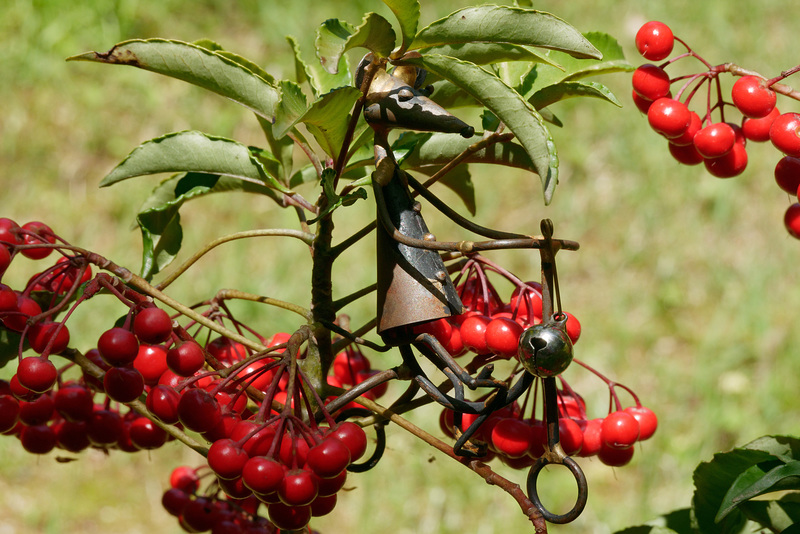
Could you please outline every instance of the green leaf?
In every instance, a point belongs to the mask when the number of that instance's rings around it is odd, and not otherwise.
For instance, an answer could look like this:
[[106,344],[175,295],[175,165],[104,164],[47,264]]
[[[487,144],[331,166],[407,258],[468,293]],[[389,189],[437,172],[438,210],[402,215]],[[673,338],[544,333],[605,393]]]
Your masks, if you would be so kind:
[[511,43],[560,50],[580,58],[600,58],[601,54],[585,37],[572,26],[554,15],[540,11],[502,6],[479,6],[462,9],[423,28],[416,36],[413,42],[413,49],[421,49],[437,46],[476,42]]
[[744,514],[752,521],[773,532],[792,532],[786,530],[794,526],[796,533],[800,524],[800,494],[796,493],[792,493],[784,496],[779,500],[773,501],[759,501],[761,500],[743,502],[740,507]]
[[592,97],[605,100],[621,108],[622,105],[613,93],[604,85],[596,82],[578,81],[564,82],[546,87],[536,92],[529,100],[533,107],[538,110],[546,107],[554,103],[565,99],[577,97]]
[[776,460],[754,465],[739,475],[724,497],[718,513],[715,519],[718,522],[728,515],[737,506],[743,502],[763,494],[781,490],[795,490],[800,489],[800,461],[793,461],[786,463]]
[[445,56],[429,55],[408,60],[409,63],[418,64],[457,85],[483,104],[497,116],[515,135],[530,157],[534,167],[541,179],[543,186],[545,203],[549,204],[557,182],[558,170],[558,159],[554,142],[540,114],[514,90],[493,74],[476,65]]
[[130,40],[119,43],[106,53],[90,52],[68,58],[68,60],[80,60],[133,66],[185,81],[224,96],[246,107],[264,118],[272,119],[278,99],[278,92],[268,79],[251,70],[238,61],[203,46],[174,40],[151,39],[149,40]]
[[335,210],[342,206],[350,206],[358,200],[368,198],[366,191],[362,186],[353,191],[343,196],[339,196],[335,191],[333,187],[333,182],[335,178],[335,171],[331,168],[326,168],[323,172],[321,178],[324,193],[327,199],[327,205],[323,211],[315,218],[307,221],[310,225],[331,213]]
[[364,17],[360,26],[356,28],[349,24],[335,19],[326,20],[317,31],[316,45],[317,55],[323,67],[331,74],[337,73],[340,59],[345,52],[353,48],[360,47],[367,48],[379,57],[388,57],[395,45],[395,33],[390,23],[383,17],[375,13],[367,13]]
[[692,503],[695,527],[703,534],[730,534],[740,532],[746,519],[740,510],[735,509],[718,523],[714,520],[722,504],[724,497],[739,475],[754,465],[762,462],[777,459],[774,455],[764,451],[750,450],[740,448],[727,452],[715,454],[711,461],[699,464],[693,475],[695,490]]
[[688,508],[674,511],[658,518],[643,525],[626,528],[615,533],[616,534],[695,534],[691,526],[691,510]]
[[232,177],[200,173],[182,173],[169,178],[156,187],[140,209],[136,219],[142,233],[143,243],[143,262],[140,276],[149,279],[169,264],[179,252],[182,240],[182,233],[179,210],[185,202],[214,193],[236,191],[263,194],[280,203],[280,199],[274,190],[262,185],[240,180]]
[[[404,143],[413,143],[413,147],[403,152],[403,148],[398,148],[396,154],[401,167],[407,170],[420,170],[432,166],[438,167],[444,165],[453,159],[476,141],[449,134],[435,133],[405,133],[400,137]],[[476,152],[466,159],[464,163],[481,163],[505,165],[535,172],[533,164],[528,154],[523,147],[515,143],[497,143],[487,148]]]
[[308,106],[305,95],[299,85],[291,81],[285,80],[279,81],[279,86],[281,97],[276,112],[273,133],[277,139],[281,139],[295,126],[302,115],[308,110]]
[[548,57],[553,63],[559,64],[560,68],[544,64],[535,64],[522,81],[520,92],[527,97],[537,90],[564,81],[573,81],[592,76],[620,72],[628,72],[635,69],[625,58],[621,47],[615,39],[607,34],[600,32],[591,32],[584,35],[586,39],[594,45],[602,54],[602,59],[577,59],[567,54],[555,51],[548,52]]
[[290,138],[286,136],[280,139],[276,138],[273,132],[274,127],[272,123],[256,115],[271,151],[278,163],[278,169],[274,173],[267,167],[269,173],[279,177],[283,184],[288,182],[293,169],[293,159],[294,141]]
[[742,448],[746,450],[754,450],[768,453],[787,463],[796,459],[800,461],[800,439],[795,437],[787,436],[764,436],[747,444]]
[[397,54],[402,55],[410,46],[415,37],[419,23],[420,13],[420,5],[418,0],[383,0],[386,5],[392,10],[399,22],[402,36],[402,44]]
[[308,64],[303,60],[301,50],[295,38],[287,36],[287,41],[292,48],[294,54],[296,83],[301,84],[308,81],[312,93],[314,97],[327,92],[335,88],[352,85],[352,75],[350,71],[349,62],[347,56],[340,56],[337,71],[334,75],[324,69],[318,61]]
[[[284,100],[282,99],[276,123],[275,136],[282,136],[298,123],[304,123],[325,152],[335,160],[342,146],[350,118],[350,112],[361,94],[354,86],[337,88],[321,96],[306,109],[302,110],[302,102],[297,94],[292,95],[291,101],[287,101],[286,110],[284,113]],[[285,83],[293,89],[300,90],[297,86],[290,82],[281,82],[282,88]]]
[[242,180],[265,185],[284,192],[291,192],[280,184],[251,153],[249,148],[231,139],[211,136],[198,131],[183,131],[169,134],[146,142],[135,149],[114,169],[101,182],[100,186],[105,187],[133,177],[168,172],[182,172],[187,171],[228,175]]
[[446,80],[434,83],[434,91],[431,96],[432,100],[441,106],[446,109],[461,107],[479,106],[481,104],[474,97],[456,85]]
[[460,43],[431,47],[419,51],[424,55],[430,53],[452,57],[481,65],[502,62],[539,62],[550,63],[549,59],[544,55],[536,53],[523,46],[504,43]]

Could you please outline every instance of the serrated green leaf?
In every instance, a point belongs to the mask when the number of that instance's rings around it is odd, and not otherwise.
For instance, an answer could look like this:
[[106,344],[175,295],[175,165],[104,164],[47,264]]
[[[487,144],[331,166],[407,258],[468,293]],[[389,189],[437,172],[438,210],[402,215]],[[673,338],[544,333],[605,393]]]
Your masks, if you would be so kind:
[[109,186],[123,180],[138,176],[169,172],[197,172],[229,175],[242,180],[265,185],[284,192],[291,192],[280,184],[251,153],[248,147],[229,139],[212,136],[196,131],[183,131],[169,134],[146,142],[135,149],[114,169],[101,182],[100,187]]
[[179,211],[185,202],[214,193],[238,191],[265,195],[280,203],[280,199],[273,189],[262,185],[240,180],[232,177],[201,173],[181,173],[166,180],[155,188],[139,210],[137,221],[141,231],[143,240],[143,262],[140,276],[149,279],[169,264],[179,252],[182,240],[182,231]]
[[276,112],[275,119],[273,126],[273,133],[277,139],[283,138],[297,123],[300,118],[309,108],[305,95],[299,85],[289,80],[283,80],[278,83],[281,96]]
[[297,116],[297,112],[301,109],[298,101],[296,106],[289,112],[283,113],[284,106],[282,99],[276,123],[276,135],[283,135],[298,123],[304,123],[325,152],[335,160],[342,145],[350,118],[350,112],[361,94],[359,90],[354,87],[341,87],[321,96],[304,111]]
[[331,168],[327,168],[322,172],[321,180],[323,192],[326,197],[327,202],[324,210],[316,217],[307,221],[308,224],[312,224],[331,213],[335,210],[343,206],[350,206],[358,200],[368,198],[366,191],[362,186],[353,191],[340,197],[333,188],[333,182],[335,179],[335,171]]
[[388,57],[395,45],[395,33],[390,23],[383,17],[375,13],[367,13],[364,17],[360,26],[356,28],[345,22],[334,19],[330,19],[324,22],[317,31],[316,45],[317,55],[323,68],[331,74],[336,74],[339,67],[339,61],[343,54],[353,48],[360,47],[367,48],[379,57]]
[[[404,133],[399,141],[409,144],[404,149],[403,145],[392,145],[401,167],[408,170],[420,170],[426,167],[444,165],[459,155],[476,141],[448,134],[436,133]],[[497,143],[485,149],[475,152],[466,159],[465,163],[479,163],[496,164],[514,167],[535,172],[533,164],[528,154],[523,147],[515,143]]]
[[536,62],[551,63],[550,59],[523,46],[504,43],[460,43],[431,47],[419,51],[424,55],[429,53],[447,56],[471,62],[480,65],[502,62]]
[[336,74],[332,74],[325,70],[320,63],[316,61],[310,64],[304,61],[299,44],[294,37],[287,36],[287,41],[292,48],[294,56],[295,68],[295,75],[297,84],[308,82],[313,96],[316,97],[338,87],[347,86],[352,84],[352,74],[350,70],[348,58],[345,56],[340,56],[337,72]]
[[557,51],[552,51],[547,55],[550,60],[562,67],[558,68],[544,64],[534,64],[530,72],[524,77],[519,91],[528,98],[536,91],[548,86],[564,81],[574,81],[588,77],[611,73],[631,71],[635,69],[625,58],[621,47],[615,39],[607,34],[600,32],[591,32],[584,35],[602,54],[602,59],[578,59]]
[[800,461],[792,461],[787,463],[777,460],[757,464],[744,471],[739,475],[725,495],[715,519],[718,523],[723,519],[741,503],[760,495],[781,490],[795,490],[800,489]]
[[132,40],[121,42],[105,53],[91,52],[71,57],[67,59],[133,66],[185,81],[224,96],[246,107],[261,116],[271,120],[278,100],[278,93],[275,87],[266,79],[237,61],[202,46],[175,40],[152,39],[148,40]]
[[383,0],[386,5],[390,8],[398,20],[400,26],[402,37],[402,42],[397,54],[402,55],[410,46],[415,37],[419,23],[420,13],[420,5],[418,0]]
[[543,186],[545,203],[549,204],[557,182],[558,172],[558,159],[554,142],[540,114],[514,90],[493,74],[476,65],[445,56],[440,56],[431,54],[407,61],[428,69],[458,86],[482,103],[498,117],[515,135],[530,157],[534,167],[541,179]]
[[580,81],[572,81],[570,82],[563,82],[546,87],[536,92],[529,100],[533,107],[538,110],[546,107],[556,102],[570,98],[579,97],[589,97],[598,98],[610,102],[618,107],[622,107],[621,103],[611,91],[604,85],[596,82]]
[[476,6],[462,9],[432,23],[417,34],[412,44],[412,49],[422,49],[436,46],[478,42],[511,43],[564,51],[576,57],[589,58],[598,58],[602,55],[587,39],[571,25],[549,13],[527,9],[502,6]]

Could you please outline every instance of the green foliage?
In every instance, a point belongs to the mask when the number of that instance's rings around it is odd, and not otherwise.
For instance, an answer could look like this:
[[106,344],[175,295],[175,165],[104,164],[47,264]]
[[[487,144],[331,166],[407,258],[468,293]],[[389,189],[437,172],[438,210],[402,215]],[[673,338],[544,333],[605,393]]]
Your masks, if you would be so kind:
[[[517,142],[503,142],[469,155],[466,162],[508,165],[538,173],[542,181],[545,203],[550,202],[558,180],[558,160],[555,143],[540,111],[561,99],[583,96],[601,98],[620,105],[609,89],[596,82],[577,81],[593,74],[620,71],[629,68],[616,41],[602,33],[585,36],[564,21],[548,13],[522,8],[482,6],[460,10],[419,30],[419,4],[415,1],[386,2],[399,20],[403,44],[393,53],[396,37],[389,21],[375,13],[367,13],[358,27],[334,18],[326,21],[318,28],[315,44],[318,63],[306,63],[296,39],[288,37],[295,59],[295,80],[277,80],[255,63],[207,39],[193,43],[159,39],[123,41],[106,53],[90,52],[69,59],[134,66],[192,83],[238,102],[256,113],[269,146],[268,150],[198,132],[178,132],[150,140],[135,150],[101,182],[104,187],[132,177],[164,172],[187,173],[184,177],[207,176],[233,177],[285,193],[292,193],[288,187],[314,181],[322,183],[329,206],[311,222],[339,207],[351,205],[365,194],[363,190],[341,197],[332,189],[339,176],[323,179],[331,170],[322,160],[344,162],[339,174],[350,179],[361,178],[369,164],[370,132],[362,118],[350,114],[362,93],[353,85],[346,52],[360,47],[397,65],[416,65],[449,85],[442,100],[447,104],[483,108],[492,129],[509,128]],[[137,218],[146,244],[142,273],[149,278],[164,268],[175,256],[183,243],[178,208],[193,195],[174,194],[154,208],[151,201]],[[404,137],[403,167],[429,174],[471,147],[471,142],[450,133]],[[471,213],[475,211],[474,190],[468,171],[462,170],[441,182],[456,192]],[[299,143],[308,155],[313,148],[298,126],[303,125],[326,156],[311,156],[312,163],[293,174],[292,143]],[[202,193],[236,189],[213,186]],[[161,185],[154,195],[158,199],[165,193]],[[307,83],[311,94],[310,101],[302,86]],[[534,51],[530,47],[547,49],[546,55]],[[551,122],[556,122],[551,113],[545,112]],[[403,56],[405,50],[421,51]],[[280,198],[270,191],[273,200]]]
[[[765,436],[746,445],[727,452],[715,454],[711,461],[701,463],[694,472],[695,489],[691,509],[677,511],[648,525],[628,528],[616,534],[676,533],[681,534],[711,534],[720,533],[735,534],[752,531],[754,525],[773,532],[784,532],[800,518],[800,439],[784,436]],[[773,500],[751,500],[757,497],[772,493],[791,491]]]

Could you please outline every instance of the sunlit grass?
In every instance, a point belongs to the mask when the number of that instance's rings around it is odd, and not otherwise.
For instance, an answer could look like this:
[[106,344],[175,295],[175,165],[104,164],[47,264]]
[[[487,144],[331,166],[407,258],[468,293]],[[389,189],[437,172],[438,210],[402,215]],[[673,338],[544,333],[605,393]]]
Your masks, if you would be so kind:
[[[561,182],[550,207],[543,207],[538,177],[511,171],[475,171],[480,223],[510,230],[535,232],[542,217],[554,219],[557,235],[580,241],[581,251],[560,253],[558,268],[565,308],[579,316],[584,329],[576,356],[635,390],[660,416],[660,431],[638,449],[631,465],[613,470],[593,461],[583,462],[590,482],[589,508],[576,523],[553,532],[609,532],[689,504],[693,466],[713,453],[769,433],[797,433],[798,336],[793,312],[800,307],[796,272],[800,248],[782,229],[782,215],[790,200],[773,185],[772,169],[779,156],[770,146],[749,146],[749,170],[733,180],[716,180],[699,168],[680,167],[629,101],[629,80],[620,74],[604,79],[626,105],[620,110],[600,101],[570,101],[553,108],[566,126],[554,131],[561,161]],[[12,0],[0,7],[1,83],[0,166],[3,171],[3,214],[18,221],[43,220],[68,239],[135,270],[140,262],[140,237],[130,227],[137,208],[159,177],[141,178],[103,190],[96,189],[101,178],[138,143],[167,132],[190,128],[262,145],[257,125],[246,111],[196,88],[134,69],[63,62],[66,57],[89,50],[105,50],[123,39],[158,36],[189,40],[207,37],[262,64],[279,77],[288,77],[292,64],[283,35],[296,34],[310,59],[315,24],[334,15],[357,24],[365,10],[392,16],[382,2],[176,2],[35,2]],[[180,532],[176,522],[161,510],[159,500],[171,467],[200,460],[176,446],[137,455],[87,453],[67,464],[24,454],[15,439],[0,440],[0,532]],[[317,524],[321,532],[500,532],[524,530],[527,522],[509,497],[392,426],[386,457],[374,472],[352,476],[335,512]],[[632,63],[640,63],[631,44],[637,26],[649,19],[663,20],[714,64],[731,60],[769,75],[796,64],[794,3],[787,1],[649,3],[605,0],[597,2],[540,2],[534,7],[554,12],[582,30],[602,30],[618,37]],[[309,256],[301,243],[264,239],[228,244],[206,257],[169,291],[188,304],[210,297],[219,288],[232,287],[306,304]],[[294,216],[256,197],[234,195],[198,200],[184,209],[185,254],[222,234],[255,227],[296,227]],[[77,312],[72,330],[79,348],[88,348],[122,307],[94,301]],[[337,266],[341,295],[375,279],[370,236]],[[565,376],[588,400],[590,414],[602,416],[608,401],[604,384],[576,367]],[[265,333],[290,329],[297,323],[291,314],[242,305],[241,312]],[[535,279],[539,265],[535,251],[491,255],[524,278]],[[574,484],[555,471],[545,475],[556,480],[543,493],[554,508],[569,506]],[[338,221],[343,236],[373,216],[370,202],[361,202]],[[426,207],[425,216],[440,238],[459,236],[461,231]],[[423,20],[430,21],[460,6],[457,2],[424,2]],[[430,408],[410,417],[419,425],[438,433],[438,409]],[[358,325],[374,311],[369,296],[349,311]],[[39,265],[14,266],[7,279],[21,284]],[[374,355],[376,367],[395,366],[394,355]],[[521,484],[525,474],[499,468]],[[797,110],[799,105],[783,100],[781,110]]]

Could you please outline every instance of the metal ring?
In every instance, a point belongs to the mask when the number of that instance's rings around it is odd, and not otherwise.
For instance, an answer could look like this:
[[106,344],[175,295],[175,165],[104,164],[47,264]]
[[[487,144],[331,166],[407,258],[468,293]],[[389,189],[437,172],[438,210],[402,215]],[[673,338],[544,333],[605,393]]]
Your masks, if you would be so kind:
[[541,456],[534,464],[529,472],[527,480],[527,490],[529,498],[540,512],[546,521],[557,524],[565,524],[574,521],[582,512],[587,502],[588,494],[588,486],[585,475],[575,460],[569,457],[565,457],[561,462],[564,465],[571,471],[576,481],[578,488],[578,494],[576,502],[573,508],[565,514],[561,515],[554,514],[545,508],[545,506],[540,501],[536,485],[539,474],[543,467],[551,463],[556,463],[549,461],[545,456]]

